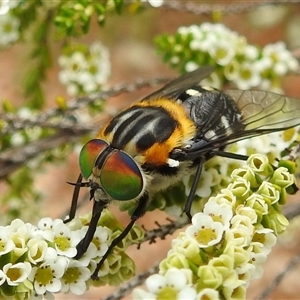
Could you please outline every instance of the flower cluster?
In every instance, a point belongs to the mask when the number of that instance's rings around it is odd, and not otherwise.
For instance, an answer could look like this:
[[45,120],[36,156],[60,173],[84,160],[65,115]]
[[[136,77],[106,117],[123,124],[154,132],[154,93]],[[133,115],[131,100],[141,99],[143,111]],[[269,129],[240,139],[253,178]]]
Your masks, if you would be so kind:
[[281,212],[280,207],[286,201],[286,189],[295,183],[295,177],[289,172],[294,170],[293,166],[287,162],[282,161],[275,170],[264,155],[251,155],[248,160],[246,166],[234,170],[231,177],[233,181],[218,194],[207,201],[202,212],[196,213],[192,219],[192,224],[172,242],[172,247],[167,256],[160,264],[160,273],[149,277],[146,282],[148,292],[141,289],[136,289],[133,294],[135,299],[246,299],[246,289],[252,279],[262,276],[262,265],[276,242],[278,234],[285,230],[288,224],[287,220]]
[[105,85],[110,75],[110,69],[111,69],[108,50],[99,42],[95,42],[89,47],[85,45],[69,46],[64,49],[64,54],[59,57],[58,62],[61,68],[59,75],[59,79],[62,84],[66,85],[68,94],[73,96],[83,94],[95,92]]
[[109,256],[99,273],[101,277],[99,281],[92,281],[90,277],[98,263],[106,252],[112,239],[119,234],[122,227],[110,213],[105,211],[100,222],[108,223],[113,222],[114,226],[110,226],[113,230],[103,225],[97,227],[94,237],[85,254],[78,260],[73,259],[77,252],[76,246],[82,239],[86,233],[90,216],[83,219],[77,218],[66,224],[60,219],[53,220],[49,218],[41,219],[36,227],[17,219],[9,225],[0,227],[0,298],[14,295],[15,299],[29,299],[33,297],[38,299],[57,292],[72,293],[78,295],[82,295],[90,285],[118,284],[131,277],[134,272],[134,266],[132,261],[124,252],[128,245],[133,243],[132,234],[139,240],[143,237],[142,231],[136,226],[123,243],[117,247]]
[[[203,172],[206,176],[201,176],[195,192],[195,196],[192,207],[192,215],[203,210],[203,205],[208,199],[208,198],[228,185],[230,181],[230,175],[235,169],[245,165],[245,161],[224,158],[217,156],[205,163],[203,167]],[[276,158],[282,157],[282,151],[289,148],[292,143],[300,140],[300,128],[299,126],[279,132],[275,132],[270,134],[243,140],[227,147],[226,151],[243,155],[249,156],[256,153],[266,155],[271,163],[274,163]],[[185,176],[183,179],[183,189],[179,190],[176,186],[174,193],[172,189],[167,191],[170,197],[165,196],[164,198],[167,199],[163,204],[159,203],[160,206],[166,206],[166,212],[176,218],[182,217],[182,210],[185,203],[182,201],[178,203],[173,199],[177,199],[179,194],[184,199],[189,195],[194,177],[193,175],[191,176]],[[273,144],[275,140],[277,144]]]
[[286,74],[290,71],[295,71],[298,66],[298,62],[286,48],[285,44],[282,42],[267,45],[261,48],[248,44],[245,37],[237,34],[221,24],[202,23],[200,26],[194,25],[187,27],[180,27],[175,35],[161,35],[156,40],[159,50],[163,55],[165,60],[169,61],[171,65],[175,67],[179,66],[184,71],[191,71],[202,65],[208,64],[217,66],[215,72],[210,79],[209,84],[219,89],[226,81],[233,81],[239,89],[248,89],[257,85],[264,90],[280,91],[280,77]]

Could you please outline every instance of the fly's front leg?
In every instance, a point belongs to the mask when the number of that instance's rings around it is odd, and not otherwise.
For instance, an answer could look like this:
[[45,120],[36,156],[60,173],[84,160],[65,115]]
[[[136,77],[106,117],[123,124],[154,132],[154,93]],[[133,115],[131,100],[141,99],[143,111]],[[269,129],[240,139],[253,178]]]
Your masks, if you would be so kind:
[[149,196],[148,198],[148,194],[145,193],[139,200],[138,205],[133,213],[131,217],[131,221],[130,222],[119,236],[113,240],[111,244],[99,263],[98,263],[96,268],[94,272],[91,277],[94,280],[98,280],[99,278],[98,274],[100,269],[110,253],[112,252],[113,248],[123,240],[128,234],[132,228],[136,221],[138,219],[145,214],[148,202]]
[[77,259],[81,258],[84,253],[85,253],[93,238],[96,230],[99,219],[104,208],[106,207],[107,203],[103,201],[94,201],[91,220],[90,221],[88,229],[84,237],[79,243],[76,248],[77,248],[77,253],[75,257],[75,259]]
[[67,223],[74,219],[76,213],[78,200],[80,190],[83,177],[82,174],[79,174],[78,178],[75,184],[74,183],[75,187],[73,193],[71,205],[68,219],[64,220],[64,223]]

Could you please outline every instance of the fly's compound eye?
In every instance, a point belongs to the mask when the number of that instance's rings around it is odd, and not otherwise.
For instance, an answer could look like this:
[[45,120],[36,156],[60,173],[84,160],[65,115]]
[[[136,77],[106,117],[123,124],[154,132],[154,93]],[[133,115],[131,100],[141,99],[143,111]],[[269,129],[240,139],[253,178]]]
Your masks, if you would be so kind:
[[107,194],[112,198],[116,200],[122,201],[131,200],[139,196],[143,189],[144,183],[143,177],[141,172],[139,168],[133,158],[124,152],[119,150],[114,150],[108,157],[103,165],[100,174],[100,182],[102,187]]
[[103,151],[108,145],[106,142],[100,139],[93,139],[86,143],[81,150],[79,157],[79,161],[81,172],[84,178],[88,179],[91,174],[93,169],[95,165],[95,162],[97,158]]

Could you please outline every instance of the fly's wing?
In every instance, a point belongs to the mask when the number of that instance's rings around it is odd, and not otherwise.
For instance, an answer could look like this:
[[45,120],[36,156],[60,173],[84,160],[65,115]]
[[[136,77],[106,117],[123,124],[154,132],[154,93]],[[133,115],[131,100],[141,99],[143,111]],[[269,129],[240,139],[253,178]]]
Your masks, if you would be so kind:
[[[219,94],[227,97],[235,105],[237,118],[231,118],[235,121],[222,122],[223,126],[213,127],[204,122],[203,126],[207,129],[195,138],[199,140],[186,152],[192,152],[200,155],[214,149],[220,148],[240,140],[269,133],[283,130],[300,125],[300,99],[292,98],[282,95],[270,92],[251,90],[244,91],[240,90],[227,90]],[[229,114],[228,107],[220,105],[220,109],[216,106],[214,110],[218,113],[212,112],[214,119],[220,120]],[[203,143],[203,138],[207,132],[211,134]],[[194,108],[201,107],[201,100]]]
[[300,124],[300,99],[290,98],[286,96],[274,93],[263,91],[249,91],[231,90],[225,92],[234,99],[242,115],[243,121],[245,125],[245,131],[261,130],[264,131],[272,131],[283,130]]
[[177,78],[170,82],[160,89],[151,94],[141,100],[147,100],[155,98],[160,98],[164,97],[173,99],[177,99],[180,94],[190,88],[200,83],[200,81],[207,77],[213,72],[214,68],[211,66],[205,66],[185,74]]

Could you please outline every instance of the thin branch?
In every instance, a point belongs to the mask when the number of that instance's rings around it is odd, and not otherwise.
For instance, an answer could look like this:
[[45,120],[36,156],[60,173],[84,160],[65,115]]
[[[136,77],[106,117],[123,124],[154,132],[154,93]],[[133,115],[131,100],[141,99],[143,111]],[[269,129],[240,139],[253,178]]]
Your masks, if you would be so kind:
[[286,276],[287,275],[294,269],[297,267],[300,262],[300,252],[299,254],[293,257],[285,267],[275,278],[271,283],[256,299],[257,300],[261,300],[265,299],[270,295],[272,291],[274,291]]
[[170,223],[163,225],[159,225],[159,227],[155,229],[146,231],[144,239],[142,243],[149,241],[150,243],[154,243],[156,238],[165,239],[165,238],[167,235],[171,235],[178,229],[182,228],[191,222],[186,218],[182,218],[179,220],[175,221],[171,221]]
[[[49,137],[31,143],[20,148],[14,149],[10,149],[0,154],[0,180],[21,166],[27,161],[38,156],[45,151],[52,149],[63,144],[75,142],[78,138],[78,135],[73,132],[69,131],[64,131]],[[80,133],[83,134],[83,132]]]
[[92,125],[78,125],[74,119],[69,118],[68,120],[64,119],[61,119],[57,122],[46,121],[42,122],[37,119],[41,117],[39,116],[30,118],[30,119],[21,118],[13,114],[0,114],[0,119],[8,123],[7,126],[2,129],[0,133],[0,138],[7,134],[12,134],[19,130],[22,130],[26,128],[31,128],[35,126],[49,129],[63,130],[74,130],[78,132],[91,130]]
[[133,278],[128,282],[124,284],[119,287],[112,293],[108,296],[104,298],[101,298],[101,300],[116,300],[121,299],[125,296],[131,293],[132,289],[144,283],[144,282],[147,278],[153,274],[158,272],[159,268],[158,269],[159,264],[155,265],[144,272],[139,274]]
[[[72,111],[86,107],[91,104],[100,99],[105,100],[109,98],[117,96],[123,93],[127,93],[131,92],[136,91],[144,87],[153,87],[167,82],[171,80],[170,78],[163,78],[158,77],[158,78],[138,80],[132,83],[128,83],[120,84],[96,94],[88,96],[82,97],[77,98],[69,101],[67,104],[68,105],[67,109],[63,111],[59,108],[50,109],[45,112],[41,113],[36,116],[33,116],[29,119],[25,119],[18,117],[11,115],[13,114],[4,113],[0,114],[0,119],[8,123],[6,127],[1,129],[1,135],[15,132],[16,130],[23,129],[30,126],[39,126],[45,128],[64,129],[72,129],[76,121],[76,119],[73,123],[71,119],[66,119]],[[56,122],[52,121],[51,123],[49,120],[54,117],[61,117]],[[65,121],[60,119],[65,116]]]
[[[138,80],[133,83],[128,83],[116,85],[109,89],[93,95],[77,98],[68,102],[68,109],[67,107],[68,112],[72,111],[86,107],[96,101],[100,99],[105,100],[109,98],[114,97],[123,93],[127,93],[131,92],[136,91],[144,87],[151,87],[159,85],[167,82],[171,80],[170,78],[155,78],[151,79],[146,79]],[[41,123],[46,121],[50,118],[56,116],[60,116],[62,111],[58,108],[54,109],[50,109],[45,113],[38,117],[36,121],[41,122]]]
[[197,15],[210,15],[215,12],[218,11],[222,12],[222,14],[236,13],[240,13],[249,11],[257,7],[264,5],[272,5],[291,4],[295,4],[300,3],[300,0],[272,1],[266,0],[264,1],[235,1],[231,3],[227,3],[226,1],[214,2],[207,4],[203,3],[187,2],[169,1],[165,1],[161,7],[169,10],[173,10],[183,12],[191,13]]

